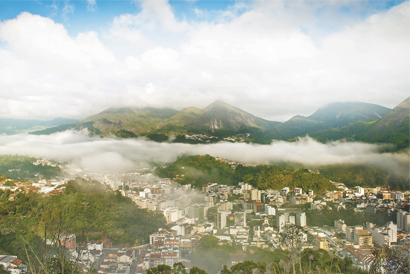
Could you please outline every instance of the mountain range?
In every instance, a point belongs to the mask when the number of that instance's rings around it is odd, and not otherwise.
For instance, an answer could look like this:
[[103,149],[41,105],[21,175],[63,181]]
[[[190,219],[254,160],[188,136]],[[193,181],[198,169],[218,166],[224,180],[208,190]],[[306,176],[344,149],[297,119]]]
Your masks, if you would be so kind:
[[78,122],[80,120],[61,118],[56,118],[50,121],[34,120],[14,119],[4,118],[0,118],[0,134],[10,135],[23,133],[36,131],[65,124]]
[[275,140],[290,140],[307,134],[316,139],[323,142],[341,139],[350,139],[359,141],[393,143],[403,147],[409,147],[409,97],[392,110],[388,108],[374,104],[355,102],[332,103],[318,110],[310,116],[295,116],[283,123],[262,119],[219,100],[214,102],[203,109],[188,107],[179,111],[168,108],[111,108],[76,123],[66,124],[34,132],[32,134],[49,134],[70,129],[81,130],[91,135],[98,135],[104,137],[117,137],[126,138],[144,136],[154,140],[165,141],[171,136],[178,137],[196,134],[202,134],[218,137],[220,141],[225,137],[248,133],[246,141],[255,143],[268,144]]

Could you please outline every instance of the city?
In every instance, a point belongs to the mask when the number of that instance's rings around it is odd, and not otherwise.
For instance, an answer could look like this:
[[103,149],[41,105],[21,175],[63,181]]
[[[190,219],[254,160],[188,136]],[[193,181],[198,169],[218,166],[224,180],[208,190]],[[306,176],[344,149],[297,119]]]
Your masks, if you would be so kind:
[[[76,245],[76,235],[65,235],[60,238],[60,244],[65,247],[72,260],[85,270],[95,268],[100,273],[144,273],[148,269],[164,264],[171,267],[176,263],[180,262],[188,268],[192,267],[191,256],[204,236],[212,236],[218,238],[220,245],[235,245],[238,249],[236,253],[231,255],[228,268],[246,259],[246,251],[252,247],[270,250],[311,249],[322,249],[341,258],[350,258],[356,266],[368,271],[374,259],[372,252],[373,247],[393,246],[399,248],[403,253],[408,255],[410,251],[410,233],[409,192],[391,191],[381,188],[368,188],[356,187],[350,190],[342,183],[332,182],[338,190],[328,191],[323,195],[318,196],[311,190],[285,187],[277,190],[260,190],[247,183],[239,182],[237,186],[222,185],[211,182],[202,186],[202,190],[195,190],[189,185],[178,185],[178,178],[158,178],[152,173],[156,170],[143,169],[138,172],[121,174],[87,174],[79,169],[72,170],[68,165],[60,167],[66,171],[70,170],[72,176],[82,177],[86,179],[100,180],[114,190],[118,189],[124,197],[129,197],[140,208],[158,212],[164,215],[167,225],[149,236],[149,242],[143,242],[137,247],[113,247],[108,243],[100,242],[89,242],[86,246]],[[337,211],[349,207],[359,214],[377,214],[384,212],[396,219],[396,222],[390,221],[381,226],[369,222],[348,226],[343,219],[334,220],[333,225],[315,226],[308,226],[310,212]],[[70,178],[60,178],[60,180],[39,180],[29,185],[15,182],[13,186],[7,186],[8,178],[0,183],[0,190],[11,190],[9,200],[14,199],[19,191],[33,191],[46,195],[59,195],[64,192],[64,185]],[[27,266],[15,256],[0,255],[0,264],[13,273],[23,273]],[[238,164],[232,161],[218,158],[235,169]],[[46,160],[42,160],[42,165],[54,165]]]

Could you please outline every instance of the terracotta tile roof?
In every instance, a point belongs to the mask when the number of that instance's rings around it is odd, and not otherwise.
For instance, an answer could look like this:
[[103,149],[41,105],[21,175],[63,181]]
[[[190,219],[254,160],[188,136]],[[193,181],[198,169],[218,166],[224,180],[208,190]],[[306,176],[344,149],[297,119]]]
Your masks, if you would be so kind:
[[21,264],[23,262],[21,260],[17,259],[16,259],[10,263],[13,264],[17,266]]

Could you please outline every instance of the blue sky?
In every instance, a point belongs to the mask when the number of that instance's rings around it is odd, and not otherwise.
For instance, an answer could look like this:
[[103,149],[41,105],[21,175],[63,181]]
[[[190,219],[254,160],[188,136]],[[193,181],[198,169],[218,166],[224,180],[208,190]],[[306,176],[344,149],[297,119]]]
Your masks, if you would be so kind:
[[83,118],[112,106],[145,106],[182,108],[186,106],[204,107],[213,101],[219,99],[266,119],[284,121],[297,114],[308,115],[320,107],[334,101],[361,101],[393,107],[407,98],[410,87],[410,74],[409,1],[177,1],[155,0],[128,1],[86,0],[36,1],[0,1],[0,73],[8,76],[0,80],[0,117],[49,119],[58,116],[76,118]]
[[[140,3],[138,1],[126,0],[48,0],[44,1],[40,0],[0,0],[0,16],[1,20],[12,19],[16,17],[22,12],[27,12],[51,18],[56,22],[64,24],[69,31],[73,33],[90,29],[97,30],[108,25],[114,17],[126,13],[137,13],[141,11]],[[229,6],[233,6],[236,2],[232,0],[228,1],[206,0],[191,1],[177,0],[178,1],[168,1],[179,20],[186,19],[190,21],[211,20],[214,18],[204,18],[195,13],[196,9],[211,13],[226,10]],[[339,13],[349,17],[359,17],[364,18],[370,14],[389,9],[405,1],[402,0],[388,1],[373,0],[371,1],[364,1],[354,1],[361,3],[360,5],[349,3],[341,4],[338,8]],[[324,5],[316,11],[318,16],[330,7]],[[252,1],[239,1],[249,5]],[[244,12],[245,8],[238,12]]]

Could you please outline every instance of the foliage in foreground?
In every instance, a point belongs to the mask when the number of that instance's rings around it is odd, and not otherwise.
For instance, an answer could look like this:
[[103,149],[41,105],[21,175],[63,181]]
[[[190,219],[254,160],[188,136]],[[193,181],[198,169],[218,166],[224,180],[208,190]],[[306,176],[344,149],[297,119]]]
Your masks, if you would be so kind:
[[[13,200],[9,200],[10,191],[0,191],[0,249],[7,254],[14,254],[28,262],[30,254],[35,254],[44,265],[48,254],[54,254],[55,250],[44,244],[43,237],[55,242],[55,246],[59,245],[58,237],[68,234],[77,234],[77,245],[84,244],[89,240],[106,240],[115,245],[128,245],[133,246],[136,242],[147,241],[149,234],[157,231],[159,227],[165,227],[166,223],[164,215],[141,209],[129,198],[123,197],[119,191],[114,192],[98,182],[78,179],[67,182],[64,194],[44,197],[37,193],[31,192],[27,193],[19,192]],[[37,262],[32,257],[31,262]]]

